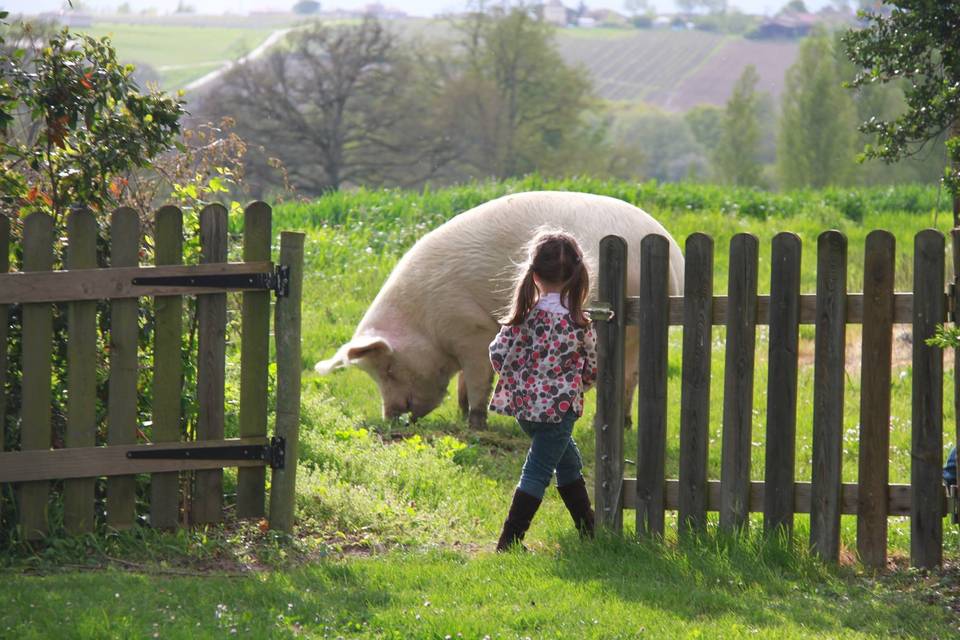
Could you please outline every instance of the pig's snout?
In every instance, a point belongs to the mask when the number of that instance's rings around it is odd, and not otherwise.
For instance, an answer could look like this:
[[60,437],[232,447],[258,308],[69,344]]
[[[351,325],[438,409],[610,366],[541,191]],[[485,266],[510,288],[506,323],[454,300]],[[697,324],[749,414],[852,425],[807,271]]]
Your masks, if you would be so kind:
[[400,402],[396,402],[389,404],[384,404],[383,414],[385,419],[395,419],[406,414],[410,414],[413,420],[419,419],[429,413],[431,409],[422,404],[417,402],[413,398],[409,397]]

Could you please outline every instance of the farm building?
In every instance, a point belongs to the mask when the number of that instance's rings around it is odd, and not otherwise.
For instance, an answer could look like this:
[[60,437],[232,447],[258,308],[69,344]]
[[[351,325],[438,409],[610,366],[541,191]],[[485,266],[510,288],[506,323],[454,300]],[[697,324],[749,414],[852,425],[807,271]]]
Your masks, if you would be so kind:
[[749,37],[757,39],[776,39],[781,38],[791,39],[805,37],[816,25],[820,20],[815,14],[801,12],[789,12],[779,14],[764,21]]
[[565,26],[569,23],[569,19],[568,15],[570,11],[564,6],[560,0],[550,0],[542,6],[542,21],[559,26]]

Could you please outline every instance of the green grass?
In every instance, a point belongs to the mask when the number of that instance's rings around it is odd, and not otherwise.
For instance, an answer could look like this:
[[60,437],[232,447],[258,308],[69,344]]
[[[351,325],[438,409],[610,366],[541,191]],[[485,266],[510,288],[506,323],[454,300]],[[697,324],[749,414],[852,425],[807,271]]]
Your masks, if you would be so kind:
[[[679,239],[696,230],[716,238],[717,292],[725,290],[726,248],[734,232],[753,232],[761,241],[761,291],[769,290],[769,243],[775,232],[790,229],[804,242],[803,283],[812,292],[816,234],[835,227],[849,235],[850,291],[861,290],[863,238],[871,228],[889,228],[898,237],[898,286],[909,289],[913,233],[934,223],[945,230],[950,219],[935,190],[917,187],[776,194],[698,185],[661,185],[579,180],[546,182],[536,177],[509,183],[485,183],[422,193],[379,191],[334,194],[316,202],[277,206],[274,229],[303,229],[307,234],[303,317],[303,402],[298,499],[300,525],[291,541],[262,531],[254,524],[162,534],[143,529],[74,539],[54,538],[40,551],[17,545],[3,551],[0,595],[9,603],[0,615],[0,637],[184,636],[215,637],[225,635],[372,638],[464,638],[769,637],[956,637],[960,619],[943,605],[960,603],[960,575],[900,573],[877,580],[855,566],[839,569],[825,567],[806,554],[807,518],[798,516],[792,550],[759,540],[759,518],[741,541],[721,538],[713,522],[702,541],[678,541],[672,514],[665,544],[641,544],[631,540],[633,512],[625,514],[627,537],[580,544],[556,494],[551,490],[528,535],[533,554],[498,556],[491,552],[528,443],[512,420],[493,415],[487,432],[470,431],[459,417],[452,393],[439,409],[416,424],[383,422],[375,384],[358,369],[318,378],[310,368],[346,340],[399,257],[418,237],[458,212],[506,192],[544,188],[594,191],[636,202],[656,216]],[[894,375],[891,481],[909,481],[909,365],[905,363]],[[766,341],[759,333],[752,477],[763,478]],[[668,475],[676,477],[680,333],[671,333]],[[716,331],[713,364],[711,477],[718,478],[722,375],[722,331]],[[857,370],[848,370],[844,477],[851,481],[856,475]],[[797,477],[805,480],[810,474],[810,401],[802,401],[798,419]],[[574,431],[592,479],[594,394]],[[901,565],[909,547],[909,527],[904,519],[891,519],[891,552]],[[960,535],[947,525],[947,557],[956,562]],[[843,546],[854,549],[855,522],[844,518]],[[810,393],[811,364],[801,367],[801,398]]]
[[[153,577],[113,571],[32,577],[8,576],[4,582],[7,605],[0,614],[0,633],[16,638],[73,637],[218,637],[235,634],[242,637],[389,638],[725,638],[753,637],[764,638],[949,638],[953,628],[947,613],[934,606],[918,606],[914,597],[900,592],[892,582],[853,582],[837,576],[801,555],[745,544],[705,544],[669,549],[626,541],[599,541],[586,547],[569,535],[532,554],[477,555],[440,550],[390,553],[370,558],[335,559],[284,571],[240,577]],[[36,605],[58,612],[56,616],[22,615]]]
[[169,90],[179,89],[210,71],[248,52],[264,41],[272,31],[271,29],[251,28],[195,27],[162,25],[141,25],[117,23],[98,23],[90,27],[77,30],[96,37],[109,36],[116,49],[120,60],[127,63],[146,63],[161,75],[161,88]]

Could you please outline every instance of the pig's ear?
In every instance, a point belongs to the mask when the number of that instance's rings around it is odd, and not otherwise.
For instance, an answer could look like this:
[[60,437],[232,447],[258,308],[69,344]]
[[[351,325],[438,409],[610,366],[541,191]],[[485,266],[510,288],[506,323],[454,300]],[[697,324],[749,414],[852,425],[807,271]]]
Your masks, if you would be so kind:
[[325,375],[337,370],[351,365],[364,358],[380,353],[392,351],[390,344],[384,338],[369,336],[354,339],[340,347],[335,355],[329,359],[316,363],[315,370],[321,375]]

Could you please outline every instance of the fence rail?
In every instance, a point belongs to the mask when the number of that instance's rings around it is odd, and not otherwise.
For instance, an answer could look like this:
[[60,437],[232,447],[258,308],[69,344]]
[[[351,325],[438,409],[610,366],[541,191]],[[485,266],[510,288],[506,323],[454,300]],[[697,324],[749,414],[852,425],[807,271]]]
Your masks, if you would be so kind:
[[[181,523],[181,505],[186,505],[193,523],[219,522],[223,513],[223,466],[238,467],[237,512],[240,517],[259,517],[265,514],[265,466],[274,466],[270,512],[271,527],[291,529],[299,416],[300,322],[303,234],[280,233],[280,268],[271,263],[272,215],[269,205],[254,202],[244,211],[244,263],[227,263],[227,210],[218,204],[205,207],[200,213],[200,265],[185,265],[182,211],[166,206],[154,214],[154,266],[139,265],[142,231],[138,212],[124,207],[112,213],[109,228],[109,268],[97,268],[98,223],[90,210],[76,209],[67,218],[67,248],[63,271],[54,271],[54,220],[39,212],[23,219],[23,272],[9,274],[10,221],[0,216],[0,313],[7,313],[11,305],[22,304],[20,450],[0,453],[0,483],[17,483],[19,525],[28,540],[47,535],[50,480],[63,479],[64,528],[71,534],[94,530],[95,478],[106,477],[107,525],[122,529],[135,524],[136,474],[150,473],[150,522],[165,529]],[[240,438],[224,439],[227,291],[242,291],[240,406]],[[66,424],[61,448],[52,449],[51,390],[54,303],[64,303],[67,311],[67,389]],[[197,295],[197,441],[182,442],[184,295]],[[141,296],[154,298],[152,406],[138,407],[140,304]],[[274,320],[277,368],[276,440],[267,439],[267,407],[271,295],[266,286],[278,291]],[[109,368],[105,446],[97,446],[97,349],[106,350]],[[98,301],[106,301],[108,327],[108,344],[98,344]],[[0,387],[5,385],[8,328],[4,322],[0,329]],[[153,417],[146,445],[137,417],[145,411]],[[6,395],[0,401],[0,416],[5,409]]]
[[[666,239],[652,234],[641,242],[640,296],[626,297],[626,242],[611,235],[600,244],[599,306],[614,312],[598,323],[598,357],[596,506],[600,523],[620,531],[625,507],[635,509],[638,535],[663,536],[666,510],[677,510],[680,532],[705,529],[708,511],[718,511],[720,528],[730,530],[746,526],[751,512],[763,512],[765,531],[792,530],[794,513],[810,513],[810,547],[824,559],[835,562],[839,556],[841,514],[857,515],[857,551],[865,565],[885,566],[888,516],[907,515],[911,524],[911,563],[922,568],[939,565],[942,559],[942,520],[947,510],[941,479],[943,436],[943,371],[941,350],[925,343],[948,318],[953,302],[945,292],[944,236],[930,229],[915,236],[913,293],[894,293],[895,242],[890,232],[874,230],[866,240],[863,293],[847,293],[847,240],[840,232],[826,231],[817,238],[817,294],[800,293],[801,241],[795,234],[782,233],[773,238],[770,295],[758,296],[758,242],[754,236],[739,233],[731,239],[727,296],[713,295],[713,239],[698,233],[686,239],[684,296],[668,296],[669,253]],[[892,325],[909,322],[913,328],[913,360],[911,485],[888,484]],[[858,482],[842,483],[842,457],[846,326],[862,324],[862,355]],[[668,327],[673,324],[683,326],[679,432],[679,479],[666,479]],[[754,417],[754,360],[757,324],[769,325],[764,482],[750,478]],[[707,479],[713,329],[716,325],[726,327],[720,481]],[[636,478],[623,478],[624,358],[639,358]],[[799,402],[813,402],[811,480],[798,483],[795,476],[797,408]],[[799,326],[806,323],[816,326],[812,398],[798,399]],[[639,325],[639,354],[624,354],[626,325]]]

